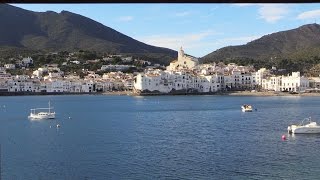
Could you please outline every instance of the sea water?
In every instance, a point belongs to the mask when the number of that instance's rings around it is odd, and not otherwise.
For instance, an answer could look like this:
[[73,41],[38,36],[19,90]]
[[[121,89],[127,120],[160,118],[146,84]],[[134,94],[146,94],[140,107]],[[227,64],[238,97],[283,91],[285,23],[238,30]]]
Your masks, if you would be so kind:
[[[240,96],[140,96],[67,95],[63,96],[22,96],[0,97],[0,132],[1,154],[1,179],[20,179],[130,179],[320,179],[320,150],[320,135],[287,135],[287,125],[300,122],[305,117],[311,117],[320,124],[320,97],[300,97],[284,96],[262,97]],[[47,107],[50,100],[56,114],[56,119],[32,121],[27,118],[32,108]],[[254,112],[241,112],[241,104],[252,104]],[[286,135],[287,140],[283,141],[281,135]]]

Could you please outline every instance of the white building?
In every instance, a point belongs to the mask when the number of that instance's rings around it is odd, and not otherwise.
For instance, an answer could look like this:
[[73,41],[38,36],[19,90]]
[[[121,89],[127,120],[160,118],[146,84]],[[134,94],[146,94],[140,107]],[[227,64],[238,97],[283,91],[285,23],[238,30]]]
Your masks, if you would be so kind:
[[300,73],[301,72],[292,72],[292,75],[290,76],[282,76],[282,84],[281,89],[282,91],[299,92],[304,92],[309,86],[309,82],[308,78],[302,76],[301,78]]
[[221,90],[224,86],[224,78],[222,74],[203,75],[197,76],[188,71],[173,71],[151,70],[143,74],[143,73],[137,74],[134,85],[134,90],[138,92],[157,92],[166,93],[179,91],[182,92],[215,92]]
[[46,88],[46,92],[64,92],[64,89],[65,85],[64,87],[65,82],[63,80],[59,79],[51,79],[46,81],[45,80]]
[[26,57],[28,58],[23,58],[22,61],[23,64],[33,64],[33,59],[30,57]]
[[22,92],[33,91],[34,87],[33,88],[33,84],[29,76],[25,75],[17,75],[11,79],[7,81],[8,85],[8,88],[10,92]]
[[231,85],[234,85],[230,87],[233,89],[240,89],[241,87],[242,82],[241,77],[241,71],[237,69],[234,69],[230,72],[232,72],[231,77],[234,84]]
[[102,64],[101,71],[110,70],[120,71],[127,70],[132,67],[136,67],[135,66],[129,65],[103,65]]
[[133,60],[133,58],[131,57],[124,57],[126,58],[121,58],[123,62],[132,62]]
[[202,76],[205,78],[201,78],[202,81],[200,85],[200,90],[199,88],[195,88],[200,92],[216,92],[224,88],[224,76],[220,74],[216,74],[214,75],[210,75]]
[[266,90],[279,91],[298,92],[303,92],[307,89],[309,88],[309,79],[305,77],[301,76],[300,77],[300,72],[292,72],[292,75],[284,76],[275,76],[269,77],[266,79],[262,79],[262,88]]
[[197,58],[186,55],[185,54],[182,48],[183,47],[181,47],[178,53],[178,59],[170,63],[170,64],[167,68],[167,70],[176,71],[174,70],[187,69],[191,69],[198,65],[199,63]]
[[3,66],[7,69],[15,69],[15,64],[6,64]]
[[3,79],[0,79],[0,92],[5,92],[9,91],[9,89],[7,81]]
[[310,88],[317,89],[315,90],[320,90],[320,77],[313,77],[309,78],[309,84]]
[[91,80],[89,81],[84,81],[82,84],[81,88],[81,92],[91,92],[89,93],[93,92],[96,92],[95,83]]
[[12,79],[12,77],[10,73],[6,73],[6,71],[4,70],[0,70],[0,80],[7,80]]
[[33,73],[33,77],[42,77],[42,72],[38,70],[34,70],[36,71],[33,71],[32,75]]
[[280,76],[273,76],[269,77],[265,78],[267,79],[262,79],[261,85],[262,89],[270,91],[279,91],[281,90],[282,82],[282,77]]
[[134,80],[132,79],[125,79],[122,81],[124,86],[125,90],[133,90],[134,86]]
[[64,74],[64,72],[60,71],[58,72],[49,72],[49,75],[47,75],[51,78],[61,78]]
[[253,76],[256,82],[256,85],[262,86],[262,79],[265,79],[269,74],[269,70],[266,69],[266,68],[262,68],[257,71],[258,72],[253,73]]
[[80,63],[80,61],[75,60],[73,61],[69,61],[72,63],[79,65]]
[[138,92],[158,91],[164,93],[177,91],[196,92],[202,92],[204,93],[221,91],[228,90],[254,89],[256,84],[256,77],[251,75],[254,70],[253,67],[248,66],[238,66],[233,63],[226,65],[222,63],[204,64],[198,65],[197,59],[186,56],[181,48],[178,54],[178,60],[174,61],[168,66],[166,71],[156,70],[151,70],[145,73],[141,73],[136,76],[134,86],[134,90]]

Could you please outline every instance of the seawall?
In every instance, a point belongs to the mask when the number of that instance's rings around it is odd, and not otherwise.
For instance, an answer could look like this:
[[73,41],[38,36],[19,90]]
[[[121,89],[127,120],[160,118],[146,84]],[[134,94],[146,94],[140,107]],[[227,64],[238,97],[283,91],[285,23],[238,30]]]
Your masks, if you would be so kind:
[[24,96],[41,95],[73,95],[90,94],[101,94],[99,93],[76,93],[60,92],[0,92],[0,96]]

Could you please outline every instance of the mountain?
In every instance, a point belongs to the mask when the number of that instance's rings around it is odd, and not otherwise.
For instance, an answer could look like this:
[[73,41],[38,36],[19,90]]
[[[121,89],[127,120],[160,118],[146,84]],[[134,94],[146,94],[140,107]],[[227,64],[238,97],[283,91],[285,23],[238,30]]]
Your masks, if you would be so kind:
[[234,46],[230,46],[219,49],[201,58],[202,62],[212,62],[221,61],[229,59],[252,59],[260,61],[274,61],[275,58],[282,59],[286,58],[297,59],[301,58],[303,56],[320,56],[320,24],[308,24],[302,26],[295,29],[273,33],[262,37],[256,40],[250,42],[244,45]]
[[177,52],[170,49],[152,46],[138,41],[98,22],[83,16],[71,12],[65,11],[58,13],[50,11],[44,12],[35,12],[22,9],[6,4],[0,4],[0,48],[6,48],[38,50],[57,51],[92,50],[91,51],[114,53],[121,53],[145,57],[158,62],[167,64],[173,59],[177,57]]

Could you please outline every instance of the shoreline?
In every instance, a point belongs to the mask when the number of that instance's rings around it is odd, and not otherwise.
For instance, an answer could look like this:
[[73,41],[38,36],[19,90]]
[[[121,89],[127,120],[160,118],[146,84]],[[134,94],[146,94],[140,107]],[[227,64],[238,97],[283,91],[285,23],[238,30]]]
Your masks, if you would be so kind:
[[320,93],[302,93],[292,94],[284,92],[260,92],[240,91],[227,92],[207,93],[161,93],[135,93],[131,91],[118,91],[114,92],[105,92],[100,94],[107,95],[120,95],[139,96],[172,96],[179,95],[183,96],[196,95],[200,95],[198,96],[205,95],[226,96],[320,96]]
[[231,92],[227,95],[234,96],[320,96],[320,93],[302,93],[292,94],[284,92],[251,92],[245,91],[241,92],[242,91],[238,92]]
[[137,94],[131,91],[115,91],[111,92],[103,92],[98,94],[105,95],[124,95],[133,96],[137,95]]
[[67,92],[0,92],[0,96],[36,96],[53,95],[84,95],[89,94],[87,95],[94,94],[96,93],[87,93],[81,92],[83,93]]
[[308,93],[302,93],[292,94],[285,92],[262,92],[240,91],[221,92],[211,93],[178,93],[180,92],[174,93],[137,93],[130,91],[115,91],[111,92],[105,92],[83,93],[65,93],[67,92],[62,93],[36,92],[0,92],[0,96],[31,96],[52,95],[112,95],[125,96],[123,95],[130,96],[174,96],[178,95],[182,96],[199,95],[199,96],[204,95],[226,96],[300,96],[320,96],[320,93],[314,93],[316,92]]

